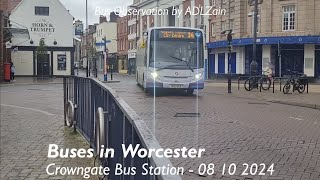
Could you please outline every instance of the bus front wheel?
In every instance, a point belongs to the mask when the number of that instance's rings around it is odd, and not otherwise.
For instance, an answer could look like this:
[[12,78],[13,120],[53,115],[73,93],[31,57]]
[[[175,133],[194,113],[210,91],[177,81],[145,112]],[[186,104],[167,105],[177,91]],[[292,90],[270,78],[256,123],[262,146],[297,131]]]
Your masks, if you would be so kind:
[[194,93],[194,89],[188,89],[187,91],[187,95],[192,95]]

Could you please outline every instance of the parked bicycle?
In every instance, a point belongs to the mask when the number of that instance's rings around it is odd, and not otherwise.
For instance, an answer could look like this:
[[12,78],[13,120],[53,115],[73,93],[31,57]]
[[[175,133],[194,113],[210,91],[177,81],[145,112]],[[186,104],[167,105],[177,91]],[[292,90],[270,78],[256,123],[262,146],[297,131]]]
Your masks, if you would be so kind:
[[303,73],[298,73],[300,72],[288,70],[289,74],[290,72],[290,76],[289,78],[286,82],[283,88],[283,92],[284,94],[288,94],[290,92],[291,88],[292,86],[292,89],[293,93],[296,89],[299,93],[303,93],[305,90],[307,82]]
[[[256,76],[251,76],[245,81],[244,86],[247,91],[250,91],[255,88],[259,88],[259,84],[260,86],[263,90],[269,90],[271,85],[271,80],[267,75],[263,74]],[[265,71],[262,72],[265,73]]]

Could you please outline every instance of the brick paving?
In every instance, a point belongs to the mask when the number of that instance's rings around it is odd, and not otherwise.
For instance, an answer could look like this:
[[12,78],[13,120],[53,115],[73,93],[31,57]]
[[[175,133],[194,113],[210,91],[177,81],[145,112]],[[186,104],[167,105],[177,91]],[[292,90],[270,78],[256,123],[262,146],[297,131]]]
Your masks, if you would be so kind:
[[[280,85],[276,83],[274,94],[272,89],[266,91],[257,89],[253,89],[253,90],[249,92],[245,90],[243,84],[240,84],[239,89],[237,83],[232,83],[232,93],[230,94],[227,93],[227,83],[216,83],[212,82],[205,84],[207,88],[203,91],[206,93],[213,93],[222,95],[239,97],[244,98],[253,99],[270,102],[275,102],[279,103],[299,106],[313,108],[320,109],[320,85],[314,84],[309,84],[309,93],[303,92],[305,93],[299,94],[297,91],[289,94],[284,94],[280,89]],[[283,88],[283,83],[282,86]]]
[[[106,84],[116,90],[119,94],[144,120],[150,129],[155,129],[155,135],[161,146],[165,148],[197,147],[206,149],[205,157],[198,159],[170,159],[175,166],[182,166],[186,169],[193,169],[196,173],[198,166],[202,163],[214,163],[216,166],[216,173],[212,176],[201,177],[195,173],[186,172],[182,178],[187,180],[196,179],[279,179],[287,180],[300,179],[302,180],[307,179],[316,180],[320,179],[320,110],[314,109],[280,104],[257,100],[253,98],[240,98],[233,95],[229,96],[223,93],[219,94],[214,86],[206,86],[205,90],[200,92],[198,100],[196,96],[187,96],[180,94],[163,94],[155,98],[145,94],[136,84],[133,76],[115,76],[115,80],[120,80],[120,83],[112,83]],[[242,176],[243,163],[254,164],[264,163],[268,166],[274,163],[274,167],[275,173],[271,176],[267,175],[263,176]],[[222,175],[221,168],[224,163],[228,164],[235,163],[239,166],[234,176]],[[198,112],[202,114],[199,118],[189,117],[174,117],[176,113],[185,113],[187,112]]]
[[[88,144],[84,140],[79,134],[75,134],[69,129],[64,127],[63,118],[63,93],[61,84],[48,84],[44,85],[45,81],[41,81],[43,85],[26,85],[20,84],[18,87],[19,82],[10,85],[4,84],[1,88],[1,152],[0,175],[0,179],[83,179],[82,176],[47,176],[46,171],[47,164],[56,163],[57,166],[74,167],[93,167],[93,159],[66,158],[48,159],[47,156],[49,144],[57,144],[65,148],[88,148]],[[32,83],[30,78],[24,78],[30,81],[26,83]],[[95,176],[90,179],[97,179]]]

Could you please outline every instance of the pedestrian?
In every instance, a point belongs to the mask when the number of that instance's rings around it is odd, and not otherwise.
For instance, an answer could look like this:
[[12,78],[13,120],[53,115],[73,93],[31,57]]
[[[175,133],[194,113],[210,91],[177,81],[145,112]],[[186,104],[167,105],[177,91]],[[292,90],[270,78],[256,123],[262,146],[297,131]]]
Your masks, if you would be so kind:
[[131,75],[131,67],[132,69],[131,65],[131,61],[129,59],[128,64],[128,74]]
[[11,72],[10,77],[11,81],[16,81],[14,79],[15,71],[15,67],[13,63],[11,61],[10,65],[11,69],[10,68]]

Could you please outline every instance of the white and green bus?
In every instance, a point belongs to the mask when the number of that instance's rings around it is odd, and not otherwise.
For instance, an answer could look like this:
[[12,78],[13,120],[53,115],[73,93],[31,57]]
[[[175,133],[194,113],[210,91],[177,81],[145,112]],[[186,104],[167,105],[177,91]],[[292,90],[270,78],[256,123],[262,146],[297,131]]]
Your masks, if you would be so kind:
[[151,28],[144,32],[143,37],[138,44],[137,51],[136,68],[136,79],[138,84],[141,85],[146,92],[151,92],[156,89],[177,89],[186,91],[189,94],[193,94],[195,89],[204,89],[204,49],[205,45],[204,38],[204,34],[202,29],[178,27],[154,27],[156,28]]

